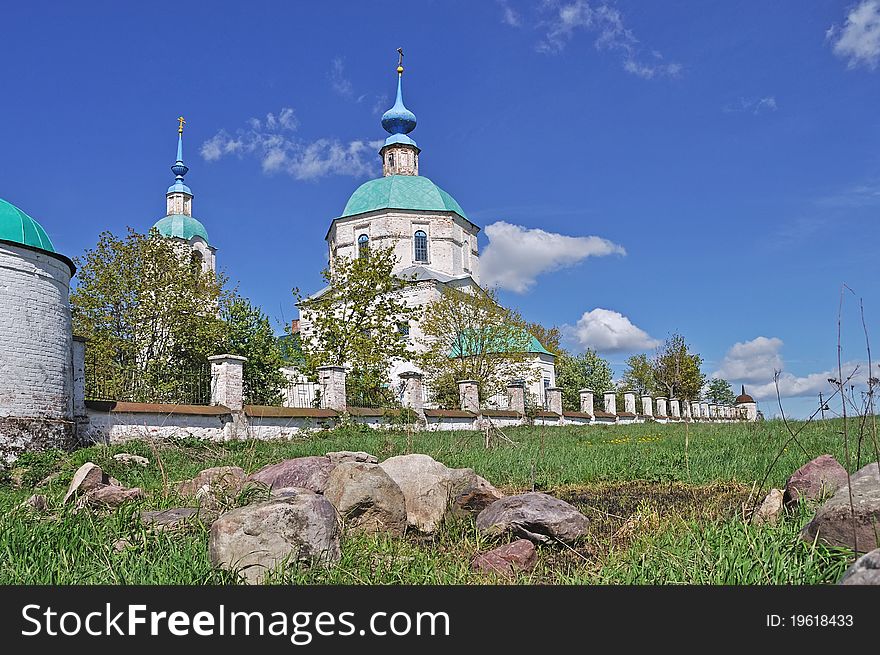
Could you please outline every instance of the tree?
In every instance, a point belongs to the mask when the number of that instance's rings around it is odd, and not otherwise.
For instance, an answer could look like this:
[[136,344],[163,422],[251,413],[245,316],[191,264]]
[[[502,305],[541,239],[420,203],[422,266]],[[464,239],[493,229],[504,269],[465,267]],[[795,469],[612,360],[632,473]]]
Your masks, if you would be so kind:
[[640,354],[629,357],[626,363],[627,367],[623,374],[620,385],[621,389],[633,391],[639,395],[646,395],[654,393],[656,389],[656,383],[652,364],[646,354]]
[[346,385],[353,395],[378,394],[386,385],[392,360],[409,356],[405,328],[414,312],[404,301],[401,292],[407,282],[391,274],[396,261],[392,248],[371,248],[358,257],[336,256],[322,274],[328,288],[318,297],[306,298],[295,288],[294,293],[301,311],[311,322],[312,328],[301,342],[306,361],[306,372],[313,374],[316,367],[324,365],[347,365],[350,369]]
[[524,322],[518,312],[499,305],[495,291],[476,289],[471,292],[443,286],[439,298],[426,305],[419,325],[424,336],[419,342],[425,350],[416,357],[437,403],[447,406],[457,406],[459,401],[457,381],[467,379],[478,381],[481,400],[499,393],[513,380],[529,381],[535,374],[528,351],[531,339]]
[[561,332],[559,328],[555,326],[547,328],[538,323],[526,323],[526,330],[539,341],[548,351],[557,356],[566,352],[561,346]]
[[736,396],[730,384],[727,380],[720,378],[711,378],[706,386],[706,390],[705,397],[712,403],[724,405],[734,405]]
[[280,369],[285,363],[279,341],[275,335],[268,317],[257,307],[244,298],[236,296],[225,307],[222,316],[225,326],[224,345],[223,352],[247,357],[247,361],[244,366],[244,393],[250,404],[275,405],[280,399],[280,390],[286,383],[286,379]]
[[677,398],[691,400],[698,399],[705,381],[705,375],[699,370],[703,360],[699,354],[691,353],[684,337],[677,333],[670,336],[657,350],[652,361],[653,375],[656,385],[656,390],[670,398]]
[[610,363],[598,355],[595,350],[587,349],[584,353],[577,355],[564,354],[557,357],[555,364],[556,370],[556,384],[563,389],[563,409],[579,411],[580,407],[579,389],[591,389],[601,398],[602,393],[612,388],[612,369]]
[[[194,365],[205,365],[207,356],[215,354],[223,340],[224,326],[217,313],[229,297],[223,290],[224,279],[201,269],[177,243],[162,236],[154,229],[145,236],[129,228],[126,238],[119,238],[108,232],[101,233],[96,247],[77,259],[78,282],[70,298],[74,332],[89,339],[88,352],[94,375],[100,377],[106,394],[122,400],[128,392],[130,399],[179,401],[181,385],[187,385],[180,373]],[[134,396],[129,393],[134,385],[139,389]]]

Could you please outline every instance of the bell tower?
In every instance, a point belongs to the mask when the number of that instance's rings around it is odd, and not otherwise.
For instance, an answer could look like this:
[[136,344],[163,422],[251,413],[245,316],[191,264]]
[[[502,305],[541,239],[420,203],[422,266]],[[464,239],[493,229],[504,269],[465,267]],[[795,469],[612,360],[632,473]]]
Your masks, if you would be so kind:
[[392,108],[385,112],[382,117],[382,126],[390,135],[379,152],[383,162],[383,176],[401,175],[418,176],[418,159],[420,150],[414,141],[407,135],[416,128],[416,116],[404,104],[402,97],[402,77],[404,70],[402,65],[403,53],[402,48],[398,48],[399,59],[397,68],[398,82],[396,101]]

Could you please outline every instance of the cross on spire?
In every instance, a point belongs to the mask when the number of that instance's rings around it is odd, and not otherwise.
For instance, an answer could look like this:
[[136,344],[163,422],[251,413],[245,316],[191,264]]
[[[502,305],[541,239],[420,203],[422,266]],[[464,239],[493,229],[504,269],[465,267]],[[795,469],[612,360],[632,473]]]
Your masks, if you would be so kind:
[[177,120],[179,121],[179,125],[178,132],[181,136],[183,132],[183,127],[186,123],[185,119],[183,116],[179,116]]

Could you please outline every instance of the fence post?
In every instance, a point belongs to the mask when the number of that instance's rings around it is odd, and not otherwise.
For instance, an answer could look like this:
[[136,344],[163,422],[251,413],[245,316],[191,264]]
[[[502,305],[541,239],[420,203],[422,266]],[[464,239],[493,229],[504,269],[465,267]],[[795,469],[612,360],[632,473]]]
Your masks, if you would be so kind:
[[591,417],[594,416],[594,394],[592,389],[579,389],[580,411],[583,413],[589,414]]
[[614,391],[604,392],[604,411],[611,414],[616,414],[616,394]]
[[680,406],[680,402],[678,398],[673,398],[669,400],[670,408],[670,413],[673,418],[681,418]]
[[208,356],[211,367],[211,404],[224,406],[235,412],[241,411],[243,407],[243,365],[247,361],[246,357],[227,354]]
[[408,371],[399,374],[399,378],[403,381],[404,385],[402,405],[407,408],[412,409],[420,418],[424,418],[424,404],[423,375],[415,371]]
[[642,415],[649,417],[653,417],[653,400],[650,395],[644,394],[642,397]]
[[85,373],[85,355],[86,345],[88,340],[84,337],[74,335],[73,338],[71,355],[72,359],[73,384],[72,391],[72,416],[77,419],[87,416],[85,402],[85,388],[86,384]]
[[696,421],[700,419],[700,405],[699,401],[691,401],[691,415],[693,420]]
[[513,382],[507,385],[507,392],[509,409],[515,411],[522,416],[525,415],[525,385],[521,382]]
[[562,388],[558,387],[548,387],[545,391],[547,399],[548,411],[555,413],[562,417]]
[[318,380],[321,392],[321,408],[330,409],[340,412],[345,412],[347,408],[346,377],[346,373],[344,367],[336,365],[325,365],[317,368]]
[[656,398],[656,402],[657,414],[658,417],[668,417],[667,410],[667,398],[661,396]]
[[635,397],[635,393],[631,391],[624,391],[624,411],[628,413],[636,414]]
[[709,404],[706,402],[700,402],[700,414],[703,419],[709,419]]
[[459,391],[460,405],[461,410],[472,412],[476,414],[480,414],[479,401],[479,395],[478,382],[475,380],[461,380],[457,382]]

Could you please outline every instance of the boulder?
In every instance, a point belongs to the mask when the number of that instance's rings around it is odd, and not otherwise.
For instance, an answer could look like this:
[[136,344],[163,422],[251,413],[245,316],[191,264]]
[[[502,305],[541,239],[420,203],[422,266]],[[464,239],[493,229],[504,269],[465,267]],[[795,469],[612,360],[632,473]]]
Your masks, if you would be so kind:
[[[818,509],[813,519],[801,532],[802,538],[809,541],[816,539],[828,545],[850,548],[858,552],[868,552],[880,546],[880,474],[877,463],[873,462],[851,475],[849,486],[845,485],[840,489]],[[852,492],[852,509],[850,503],[850,488]]]
[[149,460],[145,457],[127,453],[118,453],[113,456],[113,459],[123,464],[132,464],[145,467],[149,465]]
[[222,466],[204,469],[192,479],[181,482],[177,485],[177,493],[183,497],[193,497],[204,501],[209,505],[215,504],[224,496],[235,496],[240,492],[247,478],[245,471],[238,466]]
[[407,514],[405,497],[400,487],[379,464],[362,462],[348,461],[340,464],[331,472],[323,495],[334,505],[341,515],[347,532],[375,534],[379,532],[399,536],[404,533],[407,525]]
[[785,485],[784,501],[786,505],[791,505],[800,500],[811,500],[818,501],[825,497],[833,495],[839,488],[847,484],[847,472],[832,455],[825,454],[814,459],[802,466],[790,476]]
[[412,527],[419,531],[427,534],[432,533],[440,526],[447,512],[450,502],[450,492],[453,485],[450,469],[425,454],[411,454],[393,457],[384,461],[379,465],[400,488],[404,496],[408,523]]
[[66,493],[63,499],[63,503],[66,504],[76,497],[83,495],[94,489],[100,485],[107,484],[110,480],[99,466],[91,462],[87,462],[80,467],[75,473]]
[[775,525],[779,517],[783,510],[783,500],[784,494],[783,490],[777,489],[771,489],[771,490],[757,509],[752,516],[751,521],[756,525],[761,525],[766,524]]
[[249,476],[248,480],[259,482],[273,488],[296,487],[308,489],[316,493],[323,493],[325,487],[330,474],[336,465],[328,457],[314,456],[310,456],[284,460],[275,464],[267,465]]
[[532,542],[526,539],[518,539],[518,540],[477,556],[472,562],[472,569],[476,571],[499,574],[505,577],[513,577],[518,572],[530,571],[535,566],[537,559],[536,549]]
[[261,583],[267,574],[280,565],[288,566],[300,563],[332,567],[339,561],[341,554],[339,541],[340,527],[335,507],[322,496],[306,489],[297,493],[256,503],[227,512],[213,522],[210,533],[209,552],[213,566],[237,571],[249,584]]
[[840,585],[880,585],[880,548],[869,552],[858,559],[847,570],[841,578],[839,582]]
[[509,532],[517,536],[537,542],[552,543],[559,541],[567,543],[575,542],[586,534],[588,519],[574,507],[566,502],[543,493],[531,492],[500,499],[491,504],[478,515],[476,523],[478,529],[487,536],[496,536]]
[[476,515],[492,503],[504,497],[502,493],[482,477],[476,474],[472,469],[466,468],[464,469],[449,469],[452,476],[452,485],[450,493],[452,504],[452,510],[455,515]]
[[346,462],[360,462],[374,464],[378,463],[378,458],[368,453],[361,451],[339,451],[335,452],[330,452],[326,455],[333,464],[340,464]]
[[156,510],[142,511],[140,514],[140,520],[145,526],[159,532],[164,531],[171,531],[179,529],[185,526],[188,522],[198,519],[201,514],[204,519],[204,510],[198,508],[184,507],[182,508],[174,508],[162,510]]
[[128,489],[121,486],[106,484],[102,484],[90,490],[77,501],[77,506],[80,507],[87,505],[95,507],[112,508],[118,507],[124,503],[140,499],[145,495],[141,488],[134,488]]

